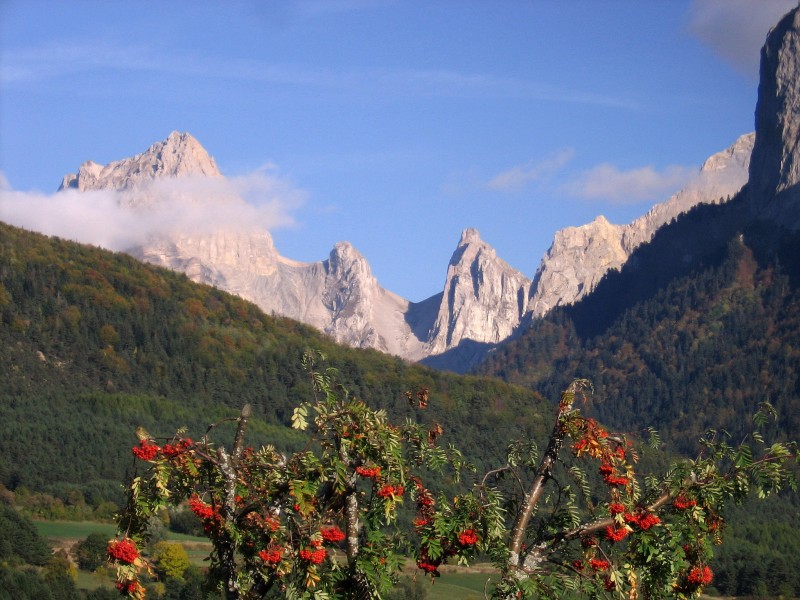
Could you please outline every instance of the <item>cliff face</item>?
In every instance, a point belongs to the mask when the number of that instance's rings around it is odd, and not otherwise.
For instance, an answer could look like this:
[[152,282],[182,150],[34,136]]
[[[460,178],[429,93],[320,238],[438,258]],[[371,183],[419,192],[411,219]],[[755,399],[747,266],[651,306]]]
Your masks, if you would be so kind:
[[735,193],[744,182],[753,136],[744,136],[730,148],[708,159],[696,179],[686,188],[629,225],[613,225],[601,216],[590,224],[559,230],[533,281],[503,261],[475,229],[464,230],[447,269],[443,292],[419,303],[412,303],[381,287],[373,275],[368,261],[348,242],[337,243],[326,260],[303,264],[279,255],[267,230],[224,218],[243,201],[220,174],[212,158],[190,134],[174,132],[142,153],[104,166],[91,162],[84,163],[76,174],[66,175],[60,189],[113,190],[121,207],[144,212],[155,206],[172,208],[173,214],[201,207],[219,218],[205,219],[202,227],[167,223],[154,238],[127,251],[142,260],[186,273],[191,279],[221,288],[256,303],[266,312],[286,316],[317,327],[337,341],[352,346],[378,349],[413,361],[437,356],[432,365],[462,371],[481,359],[487,349],[511,337],[528,318],[540,316],[559,304],[570,303],[589,293],[607,270],[621,266],[636,246],[649,240],[658,227],[699,202],[713,202]]
[[591,223],[577,227],[566,228],[556,232],[553,243],[543,259],[533,281],[528,309],[535,316],[542,316],[558,305],[572,303],[591,291],[606,271],[612,268],[618,268],[627,258],[627,254],[622,247],[622,227],[610,223],[600,215]]
[[720,202],[737,193],[747,181],[749,163],[755,135],[751,133],[740,137],[733,145],[706,160],[696,177],[681,190],[666,201],[655,206],[646,214],[627,225],[610,224],[602,215],[587,225],[567,228],[556,232],[553,243],[543,259],[533,280],[528,308],[532,316],[541,317],[557,305],[573,303],[592,291],[607,270],[620,268],[638,246],[649,241],[660,227],[697,204]]
[[800,7],[788,12],[770,32],[761,53],[760,80],[755,114],[756,138],[750,168],[749,188],[754,212],[763,217],[773,219],[790,228],[795,229],[800,227],[800,191],[797,186],[800,181],[800,115]]
[[380,287],[364,257],[347,242],[336,244],[327,260],[311,263],[301,263],[279,256],[267,232],[220,231],[195,237],[178,233],[130,251],[136,257],[151,263],[184,272],[193,280],[215,286],[240,296],[257,304],[266,312],[288,317],[314,326],[341,343],[357,347],[367,347],[414,359],[423,357],[423,340],[418,339],[404,317],[410,306],[408,301]]
[[524,317],[528,300],[529,279],[497,257],[495,249],[481,240],[477,230],[471,228],[464,231],[449,264],[442,298],[437,316],[429,335],[426,354],[438,354],[457,346],[465,339],[486,343],[497,343],[510,336]]

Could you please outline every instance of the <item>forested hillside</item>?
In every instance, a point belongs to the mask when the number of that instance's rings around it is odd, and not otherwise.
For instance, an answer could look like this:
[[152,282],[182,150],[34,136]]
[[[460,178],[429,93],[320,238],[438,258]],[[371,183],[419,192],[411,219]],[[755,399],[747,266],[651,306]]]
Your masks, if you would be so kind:
[[[299,362],[308,349],[322,350],[353,392],[375,406],[386,407],[395,419],[416,418],[445,426],[442,441],[455,443],[483,470],[498,464],[509,440],[527,433],[543,441],[553,406],[533,389],[552,399],[576,376],[591,378],[596,388],[594,404],[581,407],[619,430],[636,431],[652,425],[685,452],[695,452],[695,440],[707,426],[744,430],[758,400],[771,400],[781,412],[780,435],[798,438],[797,360],[800,337],[797,253],[800,241],[761,224],[745,226],[743,203],[736,200],[727,205],[697,209],[660,233],[651,245],[641,248],[622,272],[609,275],[594,294],[572,308],[558,310],[496,353],[478,376],[462,377],[414,366],[380,353],[341,348],[311,328],[262,314],[255,306],[217,290],[190,282],[185,276],[144,265],[128,257],[0,225],[0,483],[24,497],[27,489],[49,493],[61,503],[119,501],[120,483],[132,465],[133,429],[140,424],[156,436],[170,436],[177,427],[188,426],[190,435],[201,436],[209,423],[233,416],[246,401],[255,407],[249,440],[293,450],[305,441],[287,426],[292,411],[312,390]],[[800,589],[795,572],[800,548],[778,515],[797,515],[796,497],[770,505],[758,521],[745,511],[730,525],[733,543],[722,548],[716,566],[719,589],[729,593]],[[428,411],[412,411],[403,392],[428,386],[432,399]],[[523,386],[506,384],[489,376],[498,375]],[[46,505],[29,507],[47,516]],[[214,431],[229,436],[232,430],[221,427]]]
[[652,243],[639,249],[622,271],[609,274],[590,297],[573,306],[559,309],[494,354],[480,370],[552,395],[571,376],[591,378],[597,391],[595,409],[602,420],[617,428],[639,430],[652,425],[685,452],[696,451],[696,441],[707,427],[725,428],[735,434],[743,431],[758,402],[768,400],[780,411],[779,429],[784,436],[796,437],[800,431],[800,299],[798,288],[800,269],[800,239],[765,223],[746,223],[743,213],[748,209],[740,199],[725,205],[699,207],[660,232]]
[[[515,340],[498,349],[480,368],[481,373],[499,376],[547,395],[562,387],[570,376],[586,377],[595,383],[594,404],[585,408],[616,429],[635,432],[654,426],[668,445],[691,457],[701,450],[697,440],[707,428],[727,429],[734,443],[750,428],[752,415],[759,402],[767,400],[776,407],[780,416],[773,433],[788,440],[800,438],[800,236],[783,231],[772,223],[750,221],[746,198],[740,197],[727,204],[698,207],[659,232],[653,242],[639,249],[624,268],[605,277],[594,293],[575,305],[555,310]],[[753,510],[743,509],[729,516],[730,539],[721,550],[714,565],[717,588],[729,594],[790,593],[800,591],[799,540],[790,531],[800,514],[799,498],[793,493]]]
[[[251,304],[215,289],[192,283],[183,275],[145,265],[127,256],[38,235],[0,224],[0,471],[0,483],[13,490],[25,488],[47,492],[66,500],[80,492],[91,505],[119,497],[120,484],[132,462],[130,447],[135,443],[134,428],[140,424],[156,436],[169,436],[179,427],[188,426],[190,435],[202,436],[208,424],[235,415],[244,403],[251,403],[255,412],[250,432],[251,444],[267,442],[292,450],[305,440],[287,426],[293,409],[312,392],[300,364],[303,353],[310,349],[324,352],[350,390],[374,406],[386,407],[395,419],[410,417],[443,424],[443,441],[460,445],[481,469],[497,465],[510,438],[533,432],[540,433],[550,416],[543,400],[534,393],[485,377],[463,377],[436,372],[375,352],[342,348],[312,329],[289,320],[270,317]],[[412,412],[403,392],[429,387],[430,409]],[[221,427],[214,432],[231,433]]]

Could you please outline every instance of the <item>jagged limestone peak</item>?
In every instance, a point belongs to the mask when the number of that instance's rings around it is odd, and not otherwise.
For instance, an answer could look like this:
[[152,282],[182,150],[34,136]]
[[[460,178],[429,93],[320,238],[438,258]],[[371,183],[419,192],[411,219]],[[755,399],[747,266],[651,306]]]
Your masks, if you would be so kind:
[[457,247],[451,258],[438,314],[429,336],[428,346],[430,354],[439,354],[457,346],[464,340],[493,344],[507,338],[519,324],[524,314],[530,280],[523,274],[510,266],[496,255],[496,250],[481,239],[476,229],[468,228],[463,231]]
[[173,131],[165,140],[153,144],[145,151],[132,157],[112,162],[104,166],[90,160],[82,164],[77,173],[65,175],[58,190],[77,189],[81,191],[106,189],[115,190],[125,190],[145,185],[159,178],[170,177],[200,176],[217,177],[221,175],[214,160],[197,140],[188,133]]
[[751,133],[739,137],[730,147],[708,158],[694,179],[666,201],[655,206],[643,216],[626,225],[611,224],[602,214],[587,224],[563,229],[555,233],[553,243],[542,260],[534,278],[530,294],[529,312],[535,317],[541,317],[556,306],[573,303],[591,292],[607,271],[621,267],[636,248],[649,241],[660,227],[697,204],[723,202],[736,193],[747,181],[749,161],[755,135]]
[[471,227],[463,230],[458,244],[459,246],[471,243],[479,243],[482,241],[480,237],[479,231],[475,228]]

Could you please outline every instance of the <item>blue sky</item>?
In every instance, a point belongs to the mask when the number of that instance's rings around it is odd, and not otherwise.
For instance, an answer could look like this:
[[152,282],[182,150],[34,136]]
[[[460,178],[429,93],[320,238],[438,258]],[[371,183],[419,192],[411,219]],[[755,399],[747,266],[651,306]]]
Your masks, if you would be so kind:
[[[336,241],[348,240],[367,258],[381,285],[416,302],[442,290],[448,262],[463,228],[475,227],[508,263],[532,277],[556,230],[589,222],[601,213],[615,223],[626,223],[675,192],[704,159],[753,129],[759,49],[769,28],[796,0],[539,0],[455,1],[329,0],[193,2],[1,0],[0,5],[0,168],[7,193],[50,197],[64,176],[89,158],[102,164],[139,153],[174,130],[190,132],[204,145],[227,177],[248,177],[257,172],[275,183],[253,200],[274,206],[266,222],[282,255],[305,262],[325,259]],[[93,218],[86,217],[86,240],[92,242]]]

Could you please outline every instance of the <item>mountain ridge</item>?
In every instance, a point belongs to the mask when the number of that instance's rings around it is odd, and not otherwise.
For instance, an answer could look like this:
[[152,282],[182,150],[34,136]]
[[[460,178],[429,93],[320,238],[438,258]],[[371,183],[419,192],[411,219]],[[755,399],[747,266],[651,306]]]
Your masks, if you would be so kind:
[[126,190],[151,183],[155,179],[162,177],[169,177],[173,178],[189,176],[222,177],[214,160],[196,139],[188,133],[173,132],[164,140],[153,144],[147,150],[132,157],[112,162],[104,166],[91,160],[83,163],[77,173],[65,175],[58,190],[76,189],[80,191],[97,190]]
[[[380,286],[367,261],[349,242],[338,242],[326,259],[305,264],[280,255],[268,230],[222,226],[206,232],[177,230],[162,234],[127,250],[138,259],[186,273],[192,280],[216,286],[256,303],[264,310],[306,322],[329,335],[336,341],[357,347],[371,347],[415,362],[437,356],[437,367],[462,372],[480,360],[490,348],[516,335],[529,322],[559,305],[572,303],[593,289],[604,273],[623,264],[634,246],[652,236],[653,231],[676,214],[697,203],[713,201],[741,183],[750,136],[743,136],[730,148],[708,158],[694,183],[628,226],[612,225],[600,216],[593,223],[557,232],[533,279],[504,262],[474,228],[464,229],[446,271],[443,292],[415,304]],[[199,190],[205,177],[224,180],[214,161],[197,140],[188,133],[172,132],[164,141],[153,144],[143,153],[102,166],[88,161],[77,172],[64,177],[59,190],[110,190],[119,194],[121,206],[144,208],[159,191],[155,183],[192,180]],[[713,172],[724,173],[731,183],[722,186],[708,174]],[[210,198],[205,202],[245,202],[238,198]]]
[[596,406],[600,418],[624,430],[640,424],[643,415],[671,441],[679,440],[685,452],[694,452],[695,434],[710,426],[739,436],[744,428],[740,415],[754,412],[760,402],[769,401],[779,412],[773,427],[791,439],[800,432],[797,392],[800,387],[797,347],[800,343],[800,206],[798,195],[800,148],[800,5],[769,32],[763,52],[749,182],[730,201],[698,205],[658,230],[650,241],[637,247],[621,269],[608,272],[591,293],[572,305],[558,308],[540,319],[518,337],[497,349],[476,371],[528,386],[547,394],[556,393],[574,377],[591,378],[600,399]]

